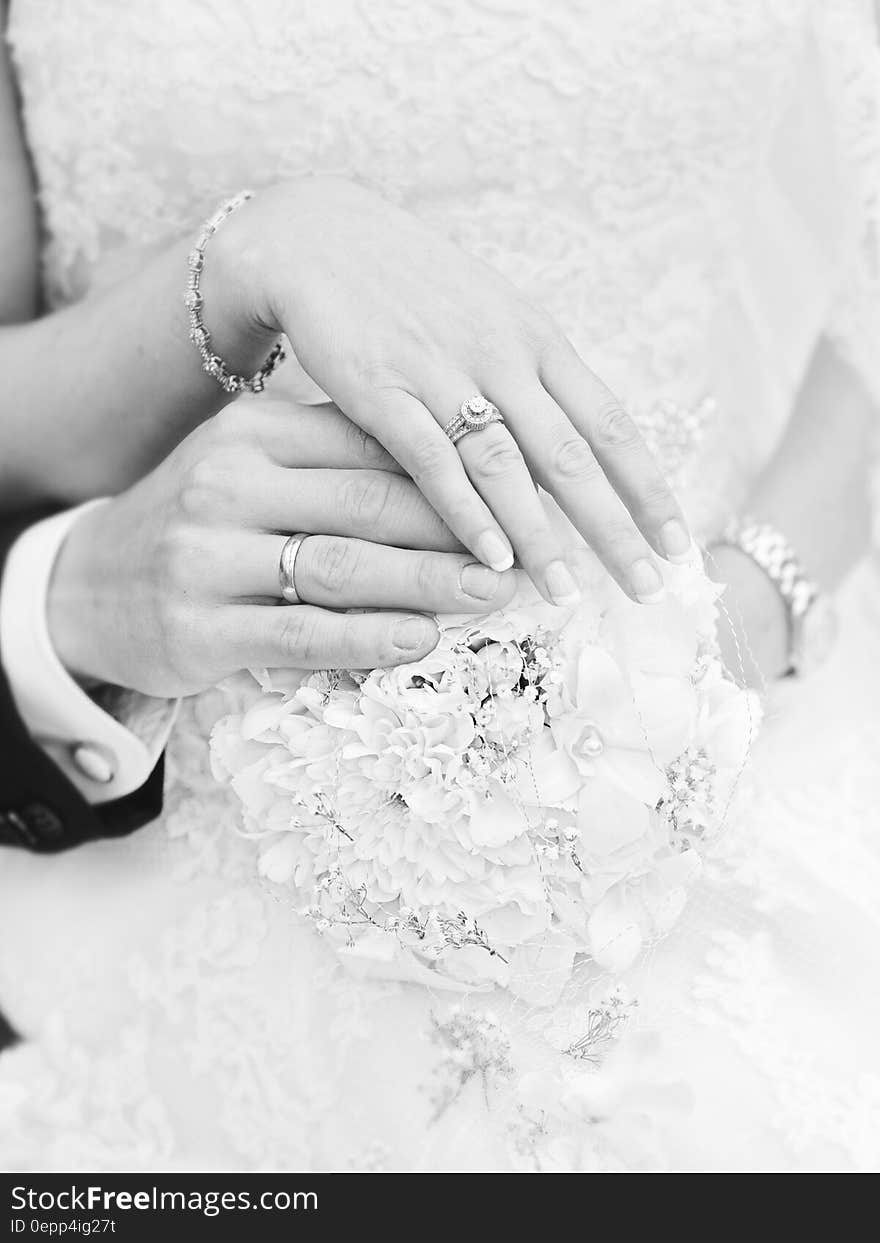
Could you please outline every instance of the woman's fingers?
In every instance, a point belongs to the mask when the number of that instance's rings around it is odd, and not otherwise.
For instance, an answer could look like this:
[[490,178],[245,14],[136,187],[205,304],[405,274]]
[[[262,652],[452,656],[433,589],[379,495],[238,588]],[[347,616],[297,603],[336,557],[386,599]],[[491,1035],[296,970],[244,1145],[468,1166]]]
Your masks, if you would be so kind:
[[[437,375],[425,382],[420,391],[426,405],[422,408],[433,415],[434,428],[422,416],[423,448],[391,445],[406,466],[409,449],[418,463],[416,480],[466,545],[487,565],[498,568],[511,564],[513,552],[547,599],[559,605],[572,606],[579,598],[578,586],[565,560],[564,550],[549,522],[517,444],[507,429],[497,423],[465,436],[454,445],[442,428],[458,414],[462,402],[475,395],[475,385],[465,376]],[[505,534],[504,545],[497,539],[502,530]]]
[[647,447],[634,422],[607,388],[582,361],[570,343],[564,342],[547,356],[541,370],[541,379],[546,390],[566,414],[579,435],[587,440],[606,477],[653,548],[670,561],[685,561],[690,557],[692,542],[682,510]]
[[[497,573],[467,555],[393,548],[367,541],[336,536],[316,535],[302,540],[295,561],[295,587],[302,602],[339,609],[354,608],[412,609],[427,612],[488,612],[505,606],[515,591],[514,571]],[[278,568],[285,539],[279,536],[241,534],[231,542],[225,567],[214,572],[215,587],[235,598],[276,597],[280,596]]]
[[384,445],[400,463],[455,536],[487,566],[502,572],[513,565],[514,555],[510,542],[488,506],[470,482],[455,447],[423,403],[401,389],[384,389],[373,396],[370,422],[376,425]]
[[[587,441],[536,377],[525,374],[514,384],[508,377],[486,388],[484,396],[498,405],[505,421],[466,432],[454,446],[443,429],[477,388],[472,381],[452,370],[427,376],[419,391],[420,401],[397,389],[393,399],[401,405],[389,437],[383,430],[382,437],[457,535],[486,565],[505,565],[486,554],[501,530],[540,592],[553,603],[569,607],[577,602],[580,592],[563,544],[549,521],[533,481],[539,482],[553,495],[626,592],[639,602],[650,603],[662,596],[663,582],[653,549],[660,545],[666,555],[675,555],[675,533],[684,530],[679,509],[633,426],[631,438],[609,455],[617,475],[611,480]],[[627,497],[641,498],[639,517],[653,539],[647,541],[614,484],[621,479],[627,486]],[[475,530],[488,512],[496,522],[480,534]],[[597,439],[602,444],[602,420],[597,414]],[[434,429],[423,418],[425,410],[433,414]],[[684,533],[685,550],[690,538]]]
[[[493,422],[459,437],[454,447],[469,479],[509,538],[519,562],[548,601],[563,606],[573,606],[579,598],[578,587],[566,562],[562,543],[551,525],[515,438],[503,423]],[[463,403],[478,395],[476,385],[467,375],[439,372],[425,379],[420,394],[442,428],[459,414]]]
[[228,661],[230,670],[257,666],[311,669],[340,668],[369,669],[393,666],[421,659],[436,646],[438,635],[436,624],[430,618],[406,613],[341,614],[308,605],[273,608],[257,605],[240,605],[221,609],[214,619],[215,642]]
[[460,548],[458,542],[412,481],[403,476],[372,469],[294,470],[268,465],[248,503],[249,515],[255,525],[265,530],[288,532],[303,531],[316,534],[352,536],[382,544],[445,551]]
[[525,380],[497,395],[516,430],[519,444],[537,480],[554,498],[627,594],[643,603],[653,602],[663,591],[663,582],[654,553],[604,473],[590,446],[543,387],[535,381]]
[[495,423],[478,432],[469,433],[459,441],[457,447],[468,475],[510,538],[520,563],[549,602],[570,608],[578,602],[580,592],[566,560],[562,543],[550,523],[523,456],[513,436],[503,425]]

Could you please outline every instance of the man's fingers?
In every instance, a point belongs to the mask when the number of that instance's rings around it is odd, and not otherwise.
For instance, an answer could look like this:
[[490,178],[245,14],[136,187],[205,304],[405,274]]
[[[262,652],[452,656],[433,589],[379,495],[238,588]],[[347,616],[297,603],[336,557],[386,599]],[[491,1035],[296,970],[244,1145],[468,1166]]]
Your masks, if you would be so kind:
[[434,550],[453,550],[461,546],[412,481],[401,475],[370,469],[290,469],[269,465],[260,480],[260,486],[251,489],[248,516],[263,530],[351,536],[383,544]]
[[[295,587],[302,602],[339,609],[362,608],[409,609],[432,613],[455,612],[487,613],[504,606],[511,599],[517,583],[513,571],[498,573],[476,561],[471,555],[394,548],[366,541],[335,536],[317,535],[302,539],[295,561]],[[280,597],[279,564],[285,537],[244,533],[232,539],[223,565],[212,572],[213,587],[227,595],[244,599]]]
[[295,566],[296,589],[301,598],[309,603],[338,608],[360,607],[401,608],[430,612],[491,612],[509,602],[515,588],[514,572],[499,573],[475,561],[471,556],[390,548],[361,540],[329,537],[310,537],[301,544]]
[[366,669],[388,667],[420,659],[435,647],[438,637],[437,625],[429,618],[409,613],[386,613],[341,614],[308,605],[271,607],[255,605],[228,606],[216,617],[214,641],[227,656],[230,670],[257,666],[311,669],[338,668]]
[[282,467],[366,469],[402,474],[402,467],[377,440],[351,421],[332,403],[317,406],[297,404],[261,397],[259,402],[250,403],[235,414],[242,419],[242,427],[253,434],[267,456]]

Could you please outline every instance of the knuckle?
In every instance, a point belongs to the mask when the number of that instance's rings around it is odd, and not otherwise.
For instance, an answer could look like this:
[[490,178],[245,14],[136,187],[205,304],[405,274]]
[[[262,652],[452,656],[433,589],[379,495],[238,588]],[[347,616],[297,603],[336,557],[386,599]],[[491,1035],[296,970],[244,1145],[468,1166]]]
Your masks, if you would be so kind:
[[626,566],[639,557],[646,555],[647,550],[633,525],[624,518],[607,520],[599,534],[598,542],[603,545],[610,560],[621,566]]
[[352,440],[355,457],[363,461],[370,467],[378,468],[387,463],[389,455],[377,439],[355,423],[349,423],[349,434]]
[[484,431],[482,437],[484,443],[479,446],[472,469],[482,479],[493,479],[505,476],[520,469],[523,464],[523,458],[514,441],[508,436],[504,435],[490,438]]
[[432,480],[446,471],[449,459],[447,453],[448,441],[439,437],[431,437],[416,441],[411,449],[412,473],[415,482],[419,483],[424,480]]
[[390,347],[386,353],[371,354],[355,360],[352,365],[359,385],[362,389],[379,399],[390,390],[406,390],[408,382],[405,372],[388,359],[396,353]]
[[180,485],[178,502],[180,511],[188,518],[202,519],[214,513],[221,507],[227,506],[234,496],[234,475],[216,455],[210,454],[191,463],[183,474]]
[[178,494],[178,506],[181,513],[187,517],[201,517],[209,505],[209,500],[213,494],[213,472],[205,459],[200,459],[186,469],[181,479]]
[[535,347],[540,374],[553,369],[558,365],[569,363],[578,357],[570,340],[549,315],[536,334]]
[[554,477],[563,480],[584,480],[594,477],[599,471],[599,466],[588,444],[578,436],[569,436],[554,446],[551,457],[551,469]]
[[675,502],[670,489],[662,477],[653,473],[645,482],[640,491],[640,498],[642,506],[646,509],[653,511],[659,511],[675,508]]
[[541,363],[559,354],[568,344],[566,337],[550,314],[538,307],[530,307],[525,326],[525,332],[538,362]]
[[615,449],[631,449],[641,444],[641,437],[635,424],[631,418],[614,399],[609,399],[600,406],[595,415],[595,437],[604,446]]
[[283,653],[295,662],[300,661],[306,666],[317,655],[317,638],[313,618],[301,608],[292,605],[284,610],[280,621],[279,644]]
[[351,579],[356,572],[359,559],[355,544],[343,538],[323,537],[314,540],[307,563],[307,577],[315,587],[332,595],[337,595]]
[[[423,363],[436,361],[440,355],[440,349],[435,330],[419,315],[411,313],[398,326],[394,341],[386,344],[386,357],[399,358],[412,362],[417,359]],[[398,368],[391,368],[397,378],[397,384],[403,388],[407,385],[401,384],[402,374]]]
[[500,324],[491,326],[481,323],[474,326],[473,331],[469,334],[473,344],[474,353],[479,361],[481,371],[502,374],[509,373],[513,364],[523,356],[523,341],[526,335],[521,324]]
[[157,558],[165,588],[157,593],[159,609],[168,608],[172,599],[171,592],[176,594],[179,590],[193,587],[194,571],[197,554],[192,530],[185,525],[175,521],[168,522],[157,539]]
[[442,559],[426,554],[418,557],[415,569],[415,587],[421,598],[430,599],[437,595],[438,590],[442,584],[443,577],[441,571]]
[[365,624],[367,619],[363,616],[359,617],[346,616],[342,622],[339,637],[340,659],[355,668],[380,667],[383,661],[385,647],[382,642],[370,642],[369,633]]
[[347,483],[343,503],[343,507],[346,517],[357,527],[364,527],[372,530],[380,523],[384,515],[390,498],[391,486],[391,477],[380,472],[371,472],[363,471]]

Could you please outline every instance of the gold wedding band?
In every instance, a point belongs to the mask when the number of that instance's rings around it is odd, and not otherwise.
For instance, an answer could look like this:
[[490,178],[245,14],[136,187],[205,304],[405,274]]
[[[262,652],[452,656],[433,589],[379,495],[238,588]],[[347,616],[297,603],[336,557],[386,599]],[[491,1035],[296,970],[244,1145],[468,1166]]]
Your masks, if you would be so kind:
[[298,533],[289,536],[282,547],[279,564],[279,583],[282,597],[288,604],[295,605],[303,603],[297,591],[295,581],[296,560],[301,546],[304,541],[308,537],[308,533]]

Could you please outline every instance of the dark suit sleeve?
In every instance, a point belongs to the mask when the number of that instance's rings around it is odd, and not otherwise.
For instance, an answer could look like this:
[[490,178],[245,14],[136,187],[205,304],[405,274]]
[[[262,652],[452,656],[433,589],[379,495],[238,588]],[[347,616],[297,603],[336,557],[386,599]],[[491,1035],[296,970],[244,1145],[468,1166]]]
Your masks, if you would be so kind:
[[[162,809],[163,763],[162,758],[145,784],[127,797],[94,806],[88,803],[60,769],[31,737],[17,712],[3,668],[0,661],[0,845],[20,846],[38,852],[58,852],[98,838],[124,836],[155,818]],[[0,519],[0,576],[10,547],[21,531],[47,514],[38,513],[12,519]]]

